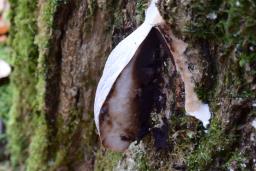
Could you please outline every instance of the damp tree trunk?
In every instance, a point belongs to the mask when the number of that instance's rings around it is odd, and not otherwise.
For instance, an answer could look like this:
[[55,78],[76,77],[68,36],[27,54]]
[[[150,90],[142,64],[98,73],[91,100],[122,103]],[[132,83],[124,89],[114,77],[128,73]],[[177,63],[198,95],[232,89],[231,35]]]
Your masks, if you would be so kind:
[[[256,20],[255,2],[250,0],[238,1],[209,1],[179,0],[161,1],[159,8],[166,21],[170,26],[174,35],[188,44],[186,53],[189,69],[192,73],[196,86],[195,90],[201,100],[209,104],[212,115],[211,122],[206,132],[200,122],[194,118],[185,115],[184,106],[184,87],[179,75],[175,70],[170,58],[163,58],[160,70],[161,94],[164,100],[160,104],[159,110],[151,116],[152,128],[160,120],[166,120],[166,127],[156,134],[152,131],[138,144],[132,144],[127,153],[117,153],[106,150],[101,147],[94,123],[93,114],[93,104],[96,87],[101,75],[107,57],[116,44],[123,39],[143,22],[145,9],[148,2],[144,0],[133,1],[109,0],[69,0],[61,1],[39,0],[35,1],[25,0],[10,0],[12,8],[10,16],[12,24],[10,36],[10,44],[13,50],[14,70],[11,79],[11,84],[13,91],[13,103],[9,116],[9,120],[7,125],[8,145],[12,166],[18,169],[34,171],[45,170],[58,170],[62,171],[75,170],[79,171],[92,170],[206,170],[256,170],[256,129],[251,125],[256,115],[255,105],[256,87]],[[165,137],[168,144],[165,149],[158,149],[158,139]]]

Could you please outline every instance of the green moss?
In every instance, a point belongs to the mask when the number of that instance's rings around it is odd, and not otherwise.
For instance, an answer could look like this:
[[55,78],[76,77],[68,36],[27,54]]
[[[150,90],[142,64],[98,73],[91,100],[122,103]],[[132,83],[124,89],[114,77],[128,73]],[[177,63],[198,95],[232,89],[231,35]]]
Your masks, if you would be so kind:
[[[88,156],[93,155],[93,149],[92,148],[97,140],[94,132],[95,128],[93,122],[90,121],[93,119],[92,113],[89,113],[88,120],[82,120],[82,111],[75,107],[68,112],[68,117],[65,117],[60,114],[54,119],[54,123],[48,123],[43,116],[45,116],[44,112],[40,112],[41,119],[37,122],[42,122],[42,127],[35,127],[35,133],[39,132],[40,133],[46,132],[42,135],[45,140],[36,137],[38,135],[33,135],[31,144],[29,149],[30,155],[27,162],[30,169],[39,168],[43,168],[49,170],[55,170],[61,167],[73,168],[73,163],[85,160],[84,159],[84,152],[85,150]],[[44,111],[45,74],[48,70],[48,66],[46,64],[49,51],[52,45],[51,43],[52,33],[55,26],[53,22],[54,18],[54,14],[59,5],[66,3],[68,1],[47,1],[40,5],[39,15],[37,19],[38,23],[38,33],[36,37],[35,42],[39,50],[39,56],[37,62],[37,75],[38,77],[36,86],[37,92],[37,100],[38,102],[37,107],[40,111]],[[40,145],[41,148],[38,155],[34,153]],[[75,139],[79,138],[79,141],[72,141]],[[87,84],[95,84],[92,81]],[[75,153],[75,158],[73,155]]]
[[3,45],[0,44],[0,59],[2,59],[11,64],[12,64],[11,56],[10,55],[11,51],[10,47],[9,47],[6,45],[5,44]]
[[53,25],[53,15],[59,2],[57,1],[48,1],[40,4],[40,10],[39,15],[37,19],[38,32],[35,38],[34,42],[38,47],[37,68],[36,75],[37,73],[37,82],[34,86],[37,91],[36,94],[36,104],[35,108],[37,111],[33,117],[32,123],[35,129],[31,138],[31,142],[29,145],[29,153],[27,161],[27,169],[32,171],[37,170],[48,170],[51,162],[48,162],[48,158],[49,152],[48,148],[49,146],[49,137],[51,133],[48,126],[47,122],[45,118],[44,108],[45,104],[44,102],[45,86],[45,74],[47,70],[45,63],[45,59],[48,54],[47,54],[49,46],[49,41],[51,37],[51,29]]
[[[247,0],[239,1],[239,2],[235,0],[227,1],[216,0],[212,1],[209,0],[205,1],[199,0],[201,1],[192,1],[190,5],[193,18],[191,22],[187,23],[186,28],[183,33],[186,34],[194,39],[199,40],[197,39],[211,40],[211,41],[215,40],[221,43],[226,43],[226,47],[228,47],[227,44],[240,46],[240,50],[245,51],[244,46],[249,44],[254,45],[256,40],[255,31],[256,23],[255,19],[256,13],[252,6],[255,6],[255,2]],[[255,58],[253,57],[247,57],[245,58]]]
[[93,155],[91,156],[95,155],[93,154],[95,149],[94,149],[96,145],[96,142],[98,142],[98,134],[95,133],[96,127],[94,123],[95,122],[91,122],[95,119],[94,118],[93,112],[88,112],[88,119],[83,123],[83,127],[86,128],[83,132],[82,134],[83,136],[83,145],[84,147],[87,151],[87,153]]
[[254,6],[256,5],[256,2],[254,1],[245,0],[238,3],[237,1],[233,0],[226,4],[229,6],[228,11],[228,18],[225,24],[226,36],[227,42],[229,42],[236,45],[236,55],[237,55],[239,59],[239,63],[241,67],[245,66],[246,63],[250,64],[254,62],[255,64],[256,60],[256,53],[254,49],[255,49],[256,45],[256,20],[255,22],[256,13],[253,7]]
[[147,154],[143,152],[139,152],[138,154],[137,152],[134,160],[136,161],[136,169],[139,171],[150,171],[152,170],[150,166],[149,167],[149,162],[147,156],[146,156]]
[[51,153],[51,159],[54,163],[53,162],[52,170],[54,170],[63,165],[67,164],[67,163],[69,156],[69,150],[72,146],[72,139],[77,130],[79,122],[78,118],[74,119],[76,120],[71,120],[64,122],[64,120],[60,118],[59,119],[57,124],[58,126],[57,127],[59,128],[57,133],[56,138],[51,138],[53,139],[51,140],[56,142],[52,144],[50,148],[52,150]]
[[[195,39],[209,39],[213,40],[213,39],[217,40],[221,39],[224,35],[224,30],[222,22],[222,20],[225,20],[226,16],[225,14],[220,8],[223,2],[223,1],[219,0],[215,0],[213,1],[209,0],[205,1],[201,0],[198,1],[193,1],[192,0],[190,9],[192,13],[193,18],[191,20],[184,29],[183,32],[185,35],[192,36],[194,40]],[[213,18],[211,20],[211,16],[212,14]],[[216,20],[215,18],[216,15]]]
[[14,59],[14,63],[13,64],[15,69],[12,75],[11,79],[13,95],[13,104],[10,113],[10,118],[8,122],[7,131],[9,142],[8,146],[11,154],[11,158],[13,165],[17,165],[19,163],[23,163],[26,159],[28,146],[29,142],[29,138],[33,131],[31,123],[32,117],[36,109],[37,102],[35,101],[36,97],[36,90],[35,86],[37,82],[36,71],[38,52],[37,46],[34,43],[34,38],[37,32],[36,25],[35,10],[37,6],[36,1],[32,2],[28,0],[21,0],[19,1],[11,1],[13,9],[16,10],[11,12],[11,17],[12,27],[10,36],[11,40],[10,42],[12,47],[14,51],[12,55]]
[[115,170],[113,169],[117,166],[118,162],[122,159],[122,154],[120,153],[108,151],[104,152],[99,150],[96,155],[95,171],[106,171],[104,170],[108,171]]
[[244,67],[246,64],[255,62],[256,60],[256,54],[248,54],[244,53],[240,55],[239,64],[241,67]]
[[201,101],[205,102],[209,101],[207,100],[210,99],[209,95],[209,91],[204,88],[205,87],[200,86],[196,86],[195,88],[195,92],[196,92],[198,97]]
[[29,146],[29,158],[27,161],[27,171],[34,171],[38,170],[43,171],[49,170],[47,168],[47,152],[48,142],[48,131],[47,124],[43,116],[38,116],[38,117],[34,119],[33,123],[35,123],[36,129],[34,133],[34,135],[31,140],[31,142]]
[[38,80],[36,88],[38,93],[37,98],[39,102],[39,106],[38,107],[43,110],[44,101],[45,83],[45,74],[47,71],[46,65],[46,61],[45,59],[48,54],[49,50],[50,42],[52,35],[52,31],[53,23],[54,13],[57,7],[61,3],[58,1],[48,1],[46,2],[41,4],[40,7],[41,7],[39,15],[37,19],[38,30],[38,34],[35,37],[35,44],[38,46],[39,54],[37,62],[37,70]]
[[209,131],[201,140],[198,144],[197,148],[192,154],[188,156],[187,161],[187,165],[189,168],[189,170],[203,170],[207,169],[212,162],[218,157],[224,158],[230,154],[225,152],[230,151],[235,140],[235,135],[231,132],[227,135],[224,130],[220,127],[221,123],[216,119],[218,118],[214,118],[212,121],[210,126]]
[[131,151],[135,156],[136,168],[139,170],[174,170],[174,166],[180,167],[184,167],[184,163],[188,155],[194,150],[195,146],[199,141],[203,134],[202,125],[198,124],[198,120],[194,119],[193,117],[189,117],[182,114],[183,111],[177,111],[177,113],[173,113],[169,121],[169,138],[168,140],[169,146],[164,149],[156,149],[154,140],[153,136],[146,136],[143,140],[143,145],[145,150],[135,151]]
[[71,139],[73,135],[77,129],[81,120],[82,115],[81,111],[78,111],[74,109],[73,110],[69,112],[69,117],[64,120],[64,119],[60,117],[58,121],[58,128],[63,128],[61,129],[60,129],[57,136],[60,142],[64,144],[67,143],[69,144]]
[[63,149],[59,149],[56,154],[56,157],[53,164],[51,168],[53,168],[50,170],[55,170],[59,167],[62,166],[63,163],[66,162],[67,158],[68,151],[68,147],[63,147]]
[[[45,4],[41,4],[42,9],[41,10],[42,13],[39,16],[39,22],[44,25],[45,29],[50,30],[53,26],[54,12],[56,11],[57,7],[63,4],[66,4],[67,2],[67,0],[52,0],[54,1],[48,1],[43,3]],[[45,32],[41,32],[41,33],[45,33],[46,34]],[[50,35],[49,33],[48,36]]]
[[[10,85],[7,83],[1,86],[0,87],[0,114],[1,120],[2,118],[5,123],[7,122],[9,117],[8,114],[9,111],[11,106],[12,98],[12,93]],[[8,62],[9,63],[11,63],[10,54],[10,49],[8,47],[4,46],[0,46],[0,58]]]
[[[9,114],[8,114],[10,110],[12,101],[12,88],[9,83],[9,80],[7,80],[7,81],[0,85],[0,116],[1,124],[7,125],[5,124],[7,123],[9,118]],[[7,143],[7,138],[6,133],[3,129],[2,132],[0,134],[0,142],[1,146],[0,155],[0,161],[4,160],[8,154],[8,152],[5,147],[5,146]],[[11,63],[10,55],[10,51],[8,47],[5,45],[0,45],[0,58],[8,62],[9,63]]]
[[[256,3],[248,0],[238,1],[235,0],[227,1],[214,0],[216,1],[194,1],[190,4],[192,12],[192,22],[187,23],[186,28],[183,33],[195,42],[199,40],[209,42],[212,46],[218,48],[217,52],[211,52],[217,55],[218,65],[218,77],[215,82],[217,83],[213,88],[209,90],[208,87],[204,87],[200,85],[197,85],[195,90],[201,100],[209,102],[211,106],[216,106],[217,101],[233,98],[243,98],[247,99],[251,98],[255,98],[255,94],[251,87],[250,81],[255,75],[254,67],[256,62],[256,53],[255,48],[256,44],[255,39],[256,41],[256,20],[255,22],[256,13],[253,7]],[[209,18],[209,14],[214,14],[217,18]],[[216,114],[219,111],[215,110]]]
[[148,5],[148,1],[144,0],[139,0],[141,1],[137,1],[136,4],[135,12],[136,14],[137,23],[140,24],[144,21],[145,15],[145,11]]
[[225,165],[224,164],[223,169],[228,169],[228,170],[232,169],[239,170],[245,170],[245,166],[247,166],[244,164],[249,162],[246,157],[246,155],[241,152],[236,150],[236,151],[232,153],[232,155]]
[[[31,134],[31,130],[27,130],[30,126],[27,125],[26,127],[22,124],[18,124],[18,121],[21,121],[23,123],[27,123],[28,121],[23,118],[19,118],[21,117],[13,110],[16,110],[18,108],[14,103],[10,112],[10,117],[8,121],[7,129],[8,141],[8,149],[11,155],[11,161],[14,167],[15,166],[16,167],[19,163],[20,162],[24,162],[26,159],[28,155],[27,153],[28,143],[28,138]],[[26,132],[24,131],[25,129],[26,131]]]
[[7,133],[8,131],[9,144],[8,144],[11,155],[13,166],[17,166],[23,163],[27,163],[27,170],[47,170],[47,161],[49,133],[46,121],[44,117],[44,103],[45,81],[45,75],[47,68],[45,68],[45,57],[47,53],[48,44],[51,34],[50,35],[53,19],[53,14],[60,1],[48,1],[40,5],[39,19],[37,16],[38,6],[37,1],[22,0],[16,1],[12,0],[11,3],[12,9],[10,14],[12,25],[10,37],[10,43],[13,49],[14,66],[15,70],[12,76],[12,89],[14,96],[12,108],[10,112],[10,118],[8,122]]
[[[68,118],[64,119],[63,117],[58,117],[57,125],[56,127],[57,131],[55,137],[52,137],[51,140],[53,143],[49,147],[50,153],[49,158],[52,162],[50,170],[56,170],[57,168],[65,166],[65,167],[72,168],[73,166],[73,162],[82,162],[84,159],[84,153],[86,150],[86,156],[88,157],[93,156],[94,147],[97,140],[94,132],[95,128],[93,122],[91,122],[92,116],[90,113],[86,121],[82,120],[82,111],[74,109],[69,112]],[[73,139],[80,139],[76,141]],[[75,156],[72,154],[76,154]]]

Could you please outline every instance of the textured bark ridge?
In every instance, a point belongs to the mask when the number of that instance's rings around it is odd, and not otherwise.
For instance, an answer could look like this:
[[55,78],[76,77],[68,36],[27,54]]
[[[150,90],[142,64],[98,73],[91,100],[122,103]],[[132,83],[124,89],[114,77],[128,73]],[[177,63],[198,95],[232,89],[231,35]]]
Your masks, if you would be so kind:
[[[209,104],[213,114],[207,133],[199,121],[192,117],[185,115],[184,106],[185,89],[181,77],[176,71],[171,58],[166,52],[164,47],[159,47],[157,54],[159,58],[155,61],[156,73],[152,82],[155,92],[151,97],[153,102],[150,117],[144,126],[149,129],[142,131],[144,138],[138,143],[132,143],[127,152],[122,154],[109,151],[101,147],[93,120],[93,101],[97,83],[101,75],[106,58],[116,44],[138,27],[143,20],[144,11],[147,6],[148,1],[119,1],[91,0],[46,1],[42,0],[32,3],[28,0],[22,0],[18,2],[12,1],[11,21],[13,26],[11,31],[10,42],[14,50],[15,63],[11,83],[15,89],[14,100],[7,127],[10,153],[13,166],[19,169],[25,168],[29,170],[148,170],[223,170],[231,169],[236,170],[256,170],[256,156],[255,129],[251,124],[255,118],[255,103],[256,79],[255,72],[256,62],[255,55],[256,43],[254,2],[248,0],[236,2],[179,0],[161,1],[159,5],[159,9],[176,37],[188,44],[185,54],[188,68],[192,74],[196,92],[200,100]],[[148,87],[148,91],[153,90]]]

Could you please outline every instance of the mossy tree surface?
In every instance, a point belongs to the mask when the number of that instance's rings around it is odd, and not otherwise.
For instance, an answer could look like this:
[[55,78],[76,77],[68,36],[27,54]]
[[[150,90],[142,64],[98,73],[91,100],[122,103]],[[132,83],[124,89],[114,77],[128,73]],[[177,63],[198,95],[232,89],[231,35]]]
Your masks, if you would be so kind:
[[[256,23],[255,19],[256,15],[254,8],[252,7],[256,5],[254,1],[217,1],[190,1],[186,3],[171,1],[162,4],[162,11],[166,18],[173,26],[173,28],[177,35],[188,43],[191,49],[187,52],[190,64],[196,64],[194,72],[203,63],[200,69],[203,73],[196,89],[200,98],[204,101],[210,104],[213,115],[213,117],[207,134],[200,138],[191,154],[187,156],[186,164],[189,170],[204,170],[208,169],[217,170],[235,169],[248,170],[255,170],[255,150],[250,151],[249,149],[255,149],[255,140],[249,138],[255,135],[255,131],[250,124],[255,117],[255,108],[252,107],[256,97],[255,90],[256,79],[255,70],[256,61],[255,40],[256,40],[255,33]],[[246,162],[241,163],[235,151],[239,151],[241,156],[246,156]],[[247,147],[243,147],[246,141]],[[194,52],[195,49],[200,52]],[[168,15],[170,11],[172,15]],[[198,57],[193,56],[198,55]]]
[[[77,170],[82,169],[92,170],[94,161],[94,153],[98,147],[97,137],[93,120],[93,115],[92,106],[95,87],[100,75],[100,69],[104,66],[104,61],[99,59],[104,58],[111,48],[111,33],[112,17],[108,21],[105,17],[112,15],[112,9],[108,9],[110,6],[114,8],[113,3],[117,6],[121,4],[109,2],[100,4],[101,6],[96,5],[98,2],[59,1],[36,1],[32,2],[24,0],[19,1],[11,1],[12,10],[11,15],[12,28],[10,39],[10,43],[13,49],[13,55],[15,71],[12,75],[12,85],[14,93],[13,103],[8,124],[9,149],[13,166],[18,169],[35,170],[56,170],[60,169]],[[101,67],[98,67],[100,62]]]
[[12,25],[11,34],[11,45],[13,48],[13,53],[12,53],[14,60],[15,71],[13,72],[12,77],[13,104],[10,113],[10,117],[8,123],[7,131],[9,142],[9,147],[11,155],[11,161],[15,166],[26,161],[28,154],[28,147],[30,142],[30,138],[33,134],[33,118],[35,114],[39,115],[42,113],[38,108],[37,94],[36,86],[38,79],[36,72],[37,68],[38,51],[38,47],[34,43],[34,39],[37,33],[36,20],[36,11],[35,11],[37,3],[24,0],[25,1],[11,1],[12,7],[16,11],[12,11],[11,16]]
[[[256,36],[256,21],[255,2],[250,0],[236,1],[198,1],[194,0],[184,1],[161,1],[159,7],[166,20],[171,26],[175,35],[189,44],[186,54],[197,84],[196,91],[202,100],[209,103],[213,116],[208,132],[204,132],[202,126],[193,118],[184,115],[184,109],[175,110],[170,108],[172,115],[168,121],[170,127],[168,133],[170,146],[167,150],[157,151],[154,147],[154,141],[151,134],[147,135],[139,145],[132,145],[129,153],[123,154],[106,151],[100,147],[93,120],[93,102],[96,86],[101,74],[106,58],[115,45],[138,26],[143,20],[147,1],[142,0],[134,1],[116,1],[76,0],[54,1],[40,0],[36,1],[22,0],[11,0],[12,11],[10,15],[12,24],[10,39],[14,69],[11,79],[11,86],[13,97],[13,102],[8,119],[7,132],[9,140],[9,149],[13,166],[18,169],[24,169],[33,171],[42,170],[157,170],[205,170],[209,168],[213,170],[240,169],[255,170],[255,143],[251,139],[255,134],[255,129],[250,125],[256,114],[254,106],[256,86]],[[171,100],[168,105],[177,108],[176,100]],[[179,86],[166,88],[171,92]],[[173,79],[165,73],[166,79]]]

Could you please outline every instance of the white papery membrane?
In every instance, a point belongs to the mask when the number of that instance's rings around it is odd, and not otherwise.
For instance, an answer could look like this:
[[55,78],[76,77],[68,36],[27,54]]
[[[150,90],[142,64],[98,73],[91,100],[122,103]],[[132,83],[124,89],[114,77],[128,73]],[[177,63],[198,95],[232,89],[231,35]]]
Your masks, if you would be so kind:
[[103,72],[103,74],[99,82],[96,92],[94,107],[94,117],[97,128],[99,132],[99,114],[101,109],[110,91],[116,80],[122,71],[130,61],[134,55],[141,44],[145,39],[153,27],[160,24],[164,22],[156,6],[157,0],[153,0],[147,10],[145,19],[144,23],[133,32],[116,46],[110,54],[106,62]]
[[[153,0],[146,11],[146,15],[144,23],[133,32],[116,46],[110,54],[106,62],[103,72],[103,74],[99,82],[96,92],[94,107],[94,117],[97,129],[100,135],[100,125],[99,121],[101,108],[102,108],[116,81],[119,76],[128,64],[134,57],[136,52],[148,35],[153,28],[161,25],[165,25],[165,22],[161,16],[156,4],[159,0]],[[181,40],[177,39],[172,33],[169,33],[172,40],[171,44],[172,48],[168,45],[169,49],[172,53],[177,70],[180,74],[185,86],[185,109],[188,115],[193,116],[202,121],[205,127],[209,123],[210,113],[208,105],[201,102],[194,91],[195,84],[191,81],[192,79],[192,75],[188,69],[186,62],[186,57],[184,53],[187,47],[187,44]],[[161,29],[158,31],[161,32]]]

